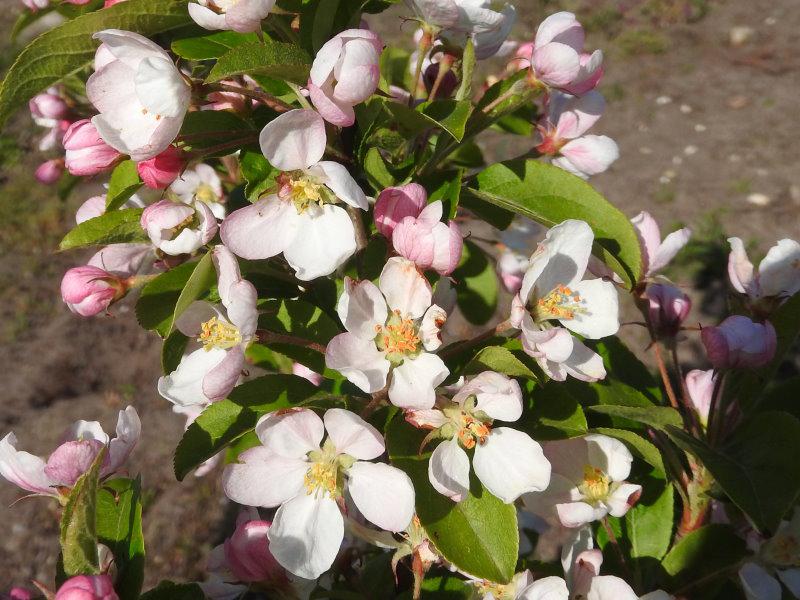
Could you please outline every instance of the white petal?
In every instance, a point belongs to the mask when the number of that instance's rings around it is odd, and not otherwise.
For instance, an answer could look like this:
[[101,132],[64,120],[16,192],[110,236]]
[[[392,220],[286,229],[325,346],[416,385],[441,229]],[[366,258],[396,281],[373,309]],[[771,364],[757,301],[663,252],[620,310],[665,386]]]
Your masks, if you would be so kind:
[[201,27],[208,30],[218,30],[227,29],[225,15],[216,13],[208,8],[194,2],[189,2],[188,7],[188,11],[190,16],[195,23]]
[[751,562],[743,564],[739,571],[739,579],[746,596],[748,600],[781,600],[782,594],[780,583],[773,577],[761,566]]
[[348,479],[348,490],[356,506],[366,519],[384,530],[399,532],[405,530],[410,523],[415,511],[415,497],[413,485],[408,475],[399,469],[382,463],[357,462],[347,471]]
[[615,517],[621,517],[625,515],[632,506],[627,502],[632,495],[640,494],[642,486],[628,483],[624,483],[612,489],[606,501],[610,514]]
[[383,296],[379,289],[370,281],[355,281],[348,277],[344,277],[344,289],[337,303],[337,313],[347,331],[364,340],[373,340],[376,335],[376,326],[383,326],[386,322],[388,315],[388,310]]
[[557,87],[564,86],[572,82],[578,74],[580,69],[580,56],[572,47],[556,42],[552,42],[541,47],[534,48],[532,56],[532,66],[537,78],[548,85]]
[[302,458],[312,451],[319,450],[324,434],[324,425],[322,420],[313,410],[302,408],[295,408],[275,413],[270,413],[260,418],[254,430],[264,446],[278,455],[291,458]]
[[431,408],[435,400],[435,388],[445,380],[449,374],[449,370],[441,359],[433,354],[424,352],[414,359],[405,359],[403,363],[393,370],[388,393],[389,399],[394,405],[402,408],[423,409]]
[[441,443],[435,448],[430,458],[428,468],[428,474],[430,482],[435,489],[455,502],[459,502],[465,498],[469,491],[469,474],[470,464],[468,456],[459,446],[457,440],[449,440]]
[[385,447],[383,437],[376,428],[354,413],[348,410],[335,408],[327,410],[323,418],[326,430],[336,449],[339,453],[348,455],[359,460],[371,460],[383,454]]
[[116,427],[116,437],[109,442],[109,448],[108,473],[114,472],[122,466],[139,440],[141,433],[141,421],[134,407],[128,406],[124,410],[120,410]]
[[625,480],[629,475],[633,458],[625,444],[614,438],[599,434],[590,434],[583,437],[587,445],[588,460],[590,465],[602,469],[612,480],[616,482]]
[[318,277],[331,274],[354,254],[357,248],[354,227],[346,211],[341,207],[328,204],[321,208],[317,207],[310,207],[299,216],[299,231],[297,237],[284,251],[284,256],[295,271],[298,279],[309,281]]
[[523,407],[521,390],[517,381],[503,374],[492,371],[484,371],[473,378],[459,390],[457,394],[453,396],[453,401],[462,404],[470,396],[476,396],[476,409],[484,412],[491,418],[509,422],[518,420],[521,416]]
[[226,495],[235,502],[248,506],[276,507],[301,493],[305,494],[304,478],[309,466],[304,460],[277,456],[266,448],[258,446],[247,450],[239,455],[239,463],[230,464],[225,467],[222,478],[222,484]]
[[437,350],[442,344],[441,331],[447,319],[447,313],[438,305],[432,304],[425,313],[419,327],[419,335],[425,349],[431,352]]
[[540,445],[524,433],[507,427],[493,428],[486,442],[476,446],[472,463],[476,474],[486,488],[505,503],[511,503],[525,492],[541,492],[548,486],[551,470],[549,461],[545,458]]
[[134,80],[136,93],[143,107],[161,118],[168,117],[178,117],[182,119],[188,106],[191,94],[191,90],[171,60],[161,57],[148,57],[139,64]]
[[0,442],[0,474],[7,480],[25,490],[35,493],[55,495],[55,490],[51,487],[55,484],[46,476],[44,471],[46,463],[43,459],[24,451],[16,450],[17,438],[13,432],[7,434]]
[[270,121],[261,132],[259,138],[262,152],[269,162],[276,168],[283,171],[289,171],[306,169],[318,162],[324,154],[327,141],[324,122],[318,113],[312,110],[296,109],[287,112]]
[[257,292],[254,286],[248,280],[240,280],[232,285],[228,291],[227,315],[231,323],[237,327],[244,341],[249,340],[254,335],[258,325]]
[[626,582],[618,577],[612,576],[598,576],[593,579],[587,596],[587,600],[638,600],[638,596]]
[[603,517],[607,512],[603,509],[596,509],[584,502],[569,502],[556,505],[556,510],[560,521],[563,526],[570,528],[580,527],[586,524]]
[[275,194],[262,199],[250,206],[234,211],[223,222],[220,229],[221,238],[224,244],[236,255],[248,259],[263,259],[272,257],[284,251],[295,239],[301,222],[293,203],[281,200]]
[[330,568],[340,548],[344,534],[344,527],[342,515],[335,501],[326,494],[320,497],[309,495],[300,495],[281,506],[276,513],[268,533],[271,553],[282,566],[295,575],[307,579],[315,579]]
[[653,273],[665,267],[674,257],[688,242],[691,236],[691,230],[687,228],[683,228],[667,235],[661,243],[655,255],[650,262],[649,273]]
[[207,374],[224,360],[227,354],[225,350],[218,348],[212,348],[207,351],[201,348],[182,358],[176,370],[158,380],[158,391],[164,398],[177,405],[185,406],[200,404],[208,404],[211,400],[203,393],[203,380]]
[[225,358],[217,365],[207,373],[203,379],[202,388],[203,393],[210,401],[215,402],[226,398],[237,384],[242,375],[242,370],[245,363],[244,348],[240,345],[227,349]]
[[800,291],[800,243],[790,239],[783,239],[770,249],[759,265],[759,281],[762,292],[765,296],[790,296]]
[[316,164],[324,172],[326,179],[325,184],[340,200],[349,205],[364,210],[368,210],[368,203],[365,195],[363,191],[344,166],[338,163],[330,161],[321,161]]
[[431,304],[432,300],[432,289],[426,278],[419,273],[414,263],[400,257],[393,257],[388,260],[381,273],[378,286],[384,295],[391,310],[399,310],[401,315],[416,318],[422,317]]
[[568,374],[577,379],[584,381],[591,382],[598,381],[605,378],[606,373],[602,357],[587,347],[579,339],[573,339],[573,350],[569,358],[565,361],[561,365]]
[[586,135],[569,142],[562,147],[560,152],[578,172],[586,176],[592,176],[606,171],[619,157],[619,151],[618,146],[614,140],[608,136]]
[[580,308],[574,312],[573,319],[562,319],[561,323],[570,330],[588,339],[599,339],[616,333],[619,328],[619,318],[618,295],[616,286],[611,282],[600,279],[580,281],[570,289],[581,295]]
[[176,321],[175,325],[178,330],[189,338],[194,338],[200,335],[202,324],[214,317],[227,321],[217,308],[216,306],[204,301],[194,301],[180,315]]
[[328,344],[326,350],[326,367],[339,371],[352,383],[367,393],[375,392],[384,388],[390,368],[390,364],[383,353],[379,351],[372,340],[364,340],[350,333],[343,333],[333,338]]
[[729,255],[727,268],[730,282],[733,287],[740,293],[754,296],[758,296],[758,283],[755,277],[755,270],[753,265],[750,261],[743,243],[741,239],[737,237],[732,237],[727,240],[730,243],[731,251]]
[[549,576],[537,580],[517,593],[516,600],[568,600],[569,596],[569,592],[565,582],[562,578],[554,576]]

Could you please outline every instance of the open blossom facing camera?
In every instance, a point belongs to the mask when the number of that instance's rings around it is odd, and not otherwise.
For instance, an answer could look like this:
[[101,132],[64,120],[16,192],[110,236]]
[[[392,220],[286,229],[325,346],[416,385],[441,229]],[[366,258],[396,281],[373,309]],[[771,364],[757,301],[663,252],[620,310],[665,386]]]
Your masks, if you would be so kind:
[[736,291],[747,296],[751,301],[756,302],[764,298],[786,299],[800,291],[800,243],[790,239],[782,239],[772,246],[756,270],[750,261],[740,237],[732,237],[728,239],[731,247],[728,263],[729,280]]
[[594,235],[590,227],[584,221],[568,220],[552,228],[531,257],[519,294],[515,297],[512,309],[512,324],[522,330],[521,337],[524,350],[533,357],[551,378],[562,382],[568,375],[586,381],[596,381],[605,377],[605,371],[601,357],[572,335],[570,331],[589,339],[597,339],[615,334],[619,328],[617,291],[613,283],[601,279],[583,280],[591,253]]
[[195,200],[207,204],[214,216],[222,221],[227,213],[223,203],[224,193],[221,180],[215,169],[208,164],[200,163],[191,168],[185,169],[175,181],[170,185],[169,190],[173,193],[183,202],[191,205]]
[[146,231],[153,245],[167,255],[176,256],[183,254],[191,254],[212,240],[218,231],[218,224],[213,214],[207,204],[196,201],[189,205],[168,200],[162,200],[145,208],[140,219],[142,228]]
[[233,500],[249,506],[279,507],[269,530],[270,550],[278,562],[291,572],[303,578],[316,578],[330,567],[338,552],[344,536],[344,520],[340,503],[346,490],[361,514],[370,522],[385,530],[399,532],[409,526],[414,512],[414,489],[410,479],[403,471],[385,464],[368,462],[380,456],[385,450],[383,437],[376,429],[352,412],[341,409],[329,409],[322,419],[309,409],[296,408],[266,415],[259,420],[255,430],[263,445],[246,451],[239,456],[241,464],[228,465],[223,478],[224,491]]
[[683,228],[670,233],[662,241],[659,225],[648,212],[643,211],[631,220],[639,238],[642,253],[643,269],[646,276],[652,276],[667,266],[681,249],[687,244],[691,236],[691,229]]
[[242,33],[257,32],[261,30],[261,21],[266,18],[275,4],[275,0],[197,0],[188,4],[188,12],[192,19],[203,28],[210,30],[230,30]]
[[447,317],[443,310],[432,302],[431,286],[410,261],[396,256],[387,262],[382,271],[378,287],[369,281],[355,281],[346,277],[344,290],[337,304],[337,313],[348,332],[335,336],[327,346],[325,365],[342,373],[349,381],[369,394],[384,389],[389,378],[388,398],[394,404],[402,408],[430,408],[434,404],[436,388],[450,373],[443,361],[433,353],[441,344],[439,333]]
[[262,198],[252,205],[235,211],[222,222],[221,237],[226,246],[237,255],[247,259],[264,259],[282,253],[301,280],[311,280],[331,273],[348,259],[356,250],[355,231],[349,216],[339,202],[364,210],[368,208],[366,196],[344,166],[335,162],[322,160],[326,145],[324,120],[315,111],[296,109],[279,116],[268,124],[260,134],[261,149],[268,161],[282,172],[278,179],[279,191]]
[[335,125],[346,127],[354,124],[355,120],[354,106],[367,100],[377,88],[380,77],[379,61],[383,45],[379,37],[373,32],[363,29],[350,29],[338,34],[320,48],[313,62],[308,83],[309,98],[324,119]]
[[147,38],[132,32],[117,30],[104,30],[93,35],[102,42],[95,55],[95,72],[86,83],[87,96],[100,114],[92,118],[92,122],[105,142],[121,153],[130,155],[136,162],[151,159],[166,149],[178,134],[190,101],[191,89],[167,52]]
[[550,484],[546,491],[522,496],[526,508],[548,521],[558,521],[565,527],[576,528],[603,518],[609,514],[616,517],[624,516],[635,502],[642,487],[625,481],[630,474],[632,455],[622,442],[604,435],[592,434],[581,437],[544,443],[544,454],[550,462],[552,469]]
[[569,600],[569,592],[565,582],[562,578],[554,576],[545,577],[535,580],[532,573],[528,570],[516,574],[508,584],[501,584],[489,581],[482,581],[478,580],[471,582],[481,600]]
[[121,469],[138,441],[141,433],[141,424],[136,410],[130,406],[119,412],[115,438],[110,439],[97,421],[77,421],[69,428],[64,437],[65,441],[52,453],[46,461],[39,457],[16,449],[17,439],[14,433],[8,433],[0,442],[0,475],[21,488],[36,494],[60,497],[60,488],[70,488],[90,467],[103,446],[109,447],[100,470],[100,477],[108,477]]
[[474,377],[460,388],[446,406],[424,410],[411,410],[406,413],[406,420],[418,427],[433,430],[432,437],[445,439],[434,450],[429,460],[428,475],[431,483],[437,491],[457,502],[463,500],[469,492],[470,459],[465,450],[473,450],[472,467],[481,483],[493,494],[508,504],[527,492],[542,491],[547,487],[550,477],[550,464],[544,456],[540,445],[524,433],[508,427],[498,427],[493,424],[495,420],[511,422],[518,420],[522,414],[522,394],[518,383],[505,375],[491,371],[485,371]]
[[195,339],[201,347],[185,355],[175,371],[159,379],[158,388],[160,394],[177,405],[188,406],[212,402],[226,398],[239,379],[245,362],[245,349],[254,340],[258,318],[256,305],[257,293],[253,285],[242,277],[236,259],[225,246],[215,246],[212,257],[218,276],[218,287],[222,307],[201,301],[194,302],[181,314],[176,323],[178,330],[191,339]]

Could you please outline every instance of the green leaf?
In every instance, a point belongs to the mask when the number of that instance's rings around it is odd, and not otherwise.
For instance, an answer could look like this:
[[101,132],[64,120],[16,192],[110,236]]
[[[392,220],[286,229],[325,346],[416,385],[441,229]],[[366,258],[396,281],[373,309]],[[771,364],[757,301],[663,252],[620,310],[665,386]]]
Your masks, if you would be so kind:
[[551,382],[542,386],[537,385],[529,381],[526,387],[530,405],[516,425],[537,440],[557,440],[586,434],[588,429],[586,418],[580,405],[574,397],[570,395],[561,382]]
[[461,64],[461,81],[455,97],[457,101],[469,100],[472,92],[472,80],[476,62],[474,45],[472,38],[468,38],[467,42],[464,48]]
[[497,306],[498,292],[498,284],[493,263],[488,258],[485,252],[473,242],[466,240],[464,244],[461,261],[451,277],[456,281],[457,304],[468,321],[477,325],[482,325],[488,322],[493,316]]
[[212,258],[212,251],[208,251],[197,263],[193,263],[195,267],[183,288],[175,304],[172,319],[169,326],[166,330],[166,335],[168,335],[174,330],[176,322],[183,312],[196,300],[206,294],[216,281],[216,274]]
[[162,370],[165,375],[177,369],[188,343],[189,338],[177,330],[173,330],[162,344],[161,361]]
[[646,408],[626,406],[604,405],[597,405],[589,407],[591,411],[639,422],[659,430],[664,430],[669,425],[677,427],[682,427],[683,423],[681,415],[674,409],[670,407],[663,407],[653,406]]
[[394,175],[390,172],[388,167],[379,150],[375,146],[368,148],[364,161],[363,167],[371,186],[376,190],[382,190],[383,188],[393,186],[396,182]]
[[265,43],[256,42],[243,44],[233,48],[220,57],[205,80],[208,84],[235,76],[247,74],[256,74],[273,76],[303,85],[307,84],[311,60],[307,53],[298,46],[287,43],[265,41]]
[[[429,600],[474,600],[474,596],[475,588],[462,579],[454,575],[439,575],[435,576],[428,576],[422,581],[421,588],[422,593],[420,597]],[[412,590],[407,590],[397,596],[397,600],[412,600],[413,596]]]
[[569,219],[585,220],[593,229],[595,236],[594,252],[623,279],[629,288],[633,288],[641,275],[642,266],[639,241],[631,224],[625,215],[612,205],[585,181],[557,167],[532,160],[517,159],[493,165],[478,173],[475,182],[466,191],[477,199],[530,218],[550,227]]
[[259,418],[265,414],[283,408],[308,405],[313,402],[329,399],[331,394],[319,389],[301,377],[279,374],[265,376],[246,382],[235,388],[227,399],[213,403],[188,427],[176,449],[174,459],[174,467],[176,478],[180,481],[193,469],[223,449],[229,444],[248,431],[254,428]]
[[647,440],[646,440],[638,434],[631,431],[620,429],[600,427],[592,429],[592,432],[602,434],[622,441],[632,451],[633,455],[643,460],[655,468],[658,473],[663,476],[665,470],[661,454],[657,447]]
[[201,35],[174,40],[171,45],[172,51],[177,55],[188,60],[202,60],[218,58],[222,56],[232,49],[246,43],[257,43],[258,39],[255,33],[244,34],[231,31],[219,31],[211,33],[206,32]]
[[471,102],[446,99],[422,103],[413,109],[396,102],[385,100],[385,106],[395,117],[402,127],[406,129],[410,134],[415,135],[432,127],[442,129],[457,141],[461,141],[465,133],[465,127],[473,108]]
[[122,243],[147,242],[148,238],[140,224],[142,209],[123,209],[105,213],[99,216],[89,219],[81,223],[71,230],[60,242],[59,249],[62,251],[85,246],[104,245]]
[[82,574],[99,574],[99,564],[97,546],[97,517],[96,510],[99,473],[107,452],[104,446],[95,458],[89,470],[77,480],[70,493],[61,518],[60,529],[60,541],[64,573],[69,577]]
[[787,413],[779,412],[764,412],[753,416],[749,421],[745,421],[721,447],[713,448],[676,427],[668,427],[669,434],[678,446],[697,457],[709,471],[734,504],[750,517],[760,530],[775,531],[782,518],[794,504],[800,492],[800,462],[796,459],[800,452],[800,421]]
[[106,193],[106,212],[114,211],[121,207],[130,197],[140,189],[143,183],[138,173],[136,163],[131,160],[126,160],[115,167],[111,174],[109,182],[109,187]]
[[490,346],[480,350],[465,367],[465,373],[477,373],[488,370],[495,371],[514,377],[523,377],[529,379],[537,379],[536,375],[518,358],[514,354],[511,350],[500,346]]
[[428,202],[431,203],[441,199],[443,205],[443,215],[449,219],[454,219],[459,205],[462,186],[462,180],[464,173],[464,169],[459,168],[450,170],[437,171],[428,175],[420,177],[416,180],[419,184],[423,185],[428,193]]
[[197,262],[188,262],[159,275],[143,287],[135,309],[137,320],[143,328],[157,331],[163,338],[167,335],[172,325],[175,308],[184,288],[195,269]]
[[[194,150],[202,150],[236,140],[243,140],[242,147],[250,145],[257,147],[257,133],[251,124],[230,111],[195,111],[187,114],[182,125],[180,136],[186,136],[186,148]],[[218,151],[220,155],[230,154],[231,148]]]
[[162,581],[154,588],[141,595],[140,600],[205,600],[206,597],[199,585],[195,583],[175,583],[168,581]]
[[412,427],[401,418],[395,418],[387,427],[387,447],[392,464],[406,472],[412,479],[415,489],[417,514],[430,539],[444,558],[460,569],[477,577],[506,584],[514,575],[518,552],[518,538],[516,510],[513,504],[505,504],[486,490],[473,475],[469,495],[458,504],[438,493],[429,482],[427,469],[431,451],[417,453],[426,432]]
[[[679,541],[664,558],[661,564],[669,579],[669,589],[679,588],[716,573],[720,574],[720,579],[724,579],[725,570],[735,568],[738,563],[746,554],[746,546],[744,540],[738,536],[730,525],[711,524],[691,532]],[[698,588],[693,588],[691,598],[695,598]]]
[[245,195],[249,201],[254,202],[258,200],[262,194],[275,185],[275,179],[279,172],[271,166],[262,153],[253,151],[243,151],[240,156],[240,168],[242,176],[247,183],[245,189]]
[[662,479],[648,478],[643,486],[643,493],[634,507],[629,510],[624,519],[625,536],[630,545],[630,553],[633,558],[650,558],[661,559],[666,553],[669,548],[672,537],[674,514],[674,490],[671,484]]
[[30,10],[26,10],[21,13],[13,25],[10,35],[10,41],[15,42],[20,33],[46,15],[53,11],[57,7],[50,5],[45,8],[34,11]]
[[105,9],[83,15],[43,33],[24,49],[7,73],[0,88],[0,128],[10,115],[35,95],[64,78],[91,64],[98,44],[92,37],[94,33],[107,29],[118,29],[136,32],[146,36],[178,28],[190,22],[185,0],[128,0]]
[[139,480],[121,479],[114,479],[103,484],[97,494],[97,529],[98,539],[112,551],[117,572],[115,580],[115,588],[121,600],[138,600],[144,578],[144,569],[145,553],[142,523],[141,487]]

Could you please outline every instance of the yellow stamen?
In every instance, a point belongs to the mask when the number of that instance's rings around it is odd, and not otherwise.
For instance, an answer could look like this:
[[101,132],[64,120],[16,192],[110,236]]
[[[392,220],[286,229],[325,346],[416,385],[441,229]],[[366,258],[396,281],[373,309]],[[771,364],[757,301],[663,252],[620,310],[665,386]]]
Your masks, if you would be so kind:
[[420,349],[421,345],[421,341],[418,334],[418,329],[413,319],[407,318],[403,318],[398,311],[394,311],[386,325],[382,326],[378,325],[375,327],[376,335],[376,341],[380,349],[384,351],[387,355],[393,355],[399,357],[416,354]]
[[204,344],[204,349],[208,351],[214,348],[228,349],[234,347],[242,342],[242,337],[237,327],[225,321],[218,319],[216,316],[201,324],[201,331],[197,340]]
[[464,448],[470,449],[476,446],[476,444],[484,444],[488,438],[491,431],[490,427],[485,423],[466,413],[462,412],[460,418],[459,428],[457,434],[459,440]]
[[337,478],[338,472],[337,463],[328,461],[323,462],[314,462],[305,474],[304,481],[307,495],[315,494],[318,490],[323,493],[327,492],[330,496],[335,496],[337,492]]
[[195,198],[200,201],[206,203],[216,202],[218,198],[212,187],[205,183],[201,183],[195,190]]
[[534,310],[536,319],[540,321],[552,319],[573,319],[576,313],[584,312],[580,305],[582,301],[580,294],[561,284],[559,284],[546,296],[537,300]]
[[583,484],[579,486],[579,489],[588,503],[593,504],[606,499],[610,489],[610,479],[601,469],[588,465],[584,466],[584,480]]

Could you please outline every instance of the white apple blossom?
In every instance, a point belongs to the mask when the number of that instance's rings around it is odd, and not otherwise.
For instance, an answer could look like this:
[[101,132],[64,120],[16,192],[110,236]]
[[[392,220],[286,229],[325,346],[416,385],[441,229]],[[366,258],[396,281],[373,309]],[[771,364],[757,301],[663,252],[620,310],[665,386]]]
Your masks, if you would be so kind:
[[499,584],[494,582],[476,580],[471,582],[480,598],[484,600],[569,600],[569,593],[564,579],[554,576],[545,577],[534,581],[533,574],[527,570],[516,574],[508,584]]
[[384,389],[389,378],[388,398],[394,405],[404,408],[430,408],[434,404],[436,388],[450,373],[443,361],[433,353],[441,344],[439,332],[447,317],[443,309],[432,303],[432,292],[430,284],[417,270],[413,262],[400,257],[392,257],[384,266],[377,287],[371,281],[355,281],[345,276],[344,290],[337,304],[337,313],[348,332],[337,335],[327,344],[325,365],[340,372],[351,382],[369,394]]
[[780,240],[768,251],[756,270],[750,261],[741,239],[737,237],[728,238],[731,248],[728,263],[728,272],[730,281],[735,290],[748,296],[749,300],[756,301],[767,297],[784,299],[800,291],[800,243],[789,238]]
[[113,148],[139,162],[155,157],[168,147],[180,131],[191,97],[191,88],[166,51],[148,39],[133,32],[110,29],[96,33],[93,37],[103,42],[95,55],[95,72],[86,83],[87,96],[100,114],[92,118],[92,123],[103,140]]
[[571,335],[570,331],[589,339],[597,339],[615,334],[619,328],[617,291],[613,283],[601,279],[583,280],[591,253],[594,236],[590,227],[584,221],[568,220],[552,228],[532,255],[518,295],[513,300],[511,323],[522,330],[521,337],[524,351],[535,358],[543,370],[553,379],[563,381],[568,375],[586,381],[596,381],[605,377],[605,371],[601,357]]
[[641,486],[625,481],[630,473],[632,454],[622,442],[604,435],[591,434],[581,437],[544,443],[544,455],[551,463],[552,473],[549,487],[544,492],[527,494],[523,498],[526,508],[549,522],[559,521],[565,527],[576,528],[609,515],[623,517],[631,507],[641,490]]
[[649,277],[654,275],[669,264],[681,248],[687,244],[691,236],[691,229],[683,228],[670,233],[662,240],[659,225],[648,212],[642,211],[635,217],[631,219],[640,241],[644,274]]
[[242,277],[236,259],[225,246],[215,246],[212,257],[218,276],[218,287],[222,307],[201,301],[193,302],[177,319],[176,326],[183,334],[197,341],[201,347],[185,355],[175,371],[158,379],[158,391],[163,397],[177,405],[183,406],[202,405],[225,398],[240,379],[245,360],[245,349],[254,340],[258,321],[257,293],[253,285]]
[[209,165],[201,163],[191,168],[184,170],[180,176],[171,184],[169,189],[185,204],[191,204],[195,201],[203,202],[208,205],[215,218],[221,220],[225,218],[226,210],[222,202],[224,194],[221,181],[215,169]]
[[205,29],[212,30],[230,30],[242,33],[257,32],[261,30],[261,21],[266,18],[275,4],[275,0],[197,0],[188,4],[188,12],[192,19],[199,25]]
[[[386,464],[369,462],[384,453],[385,445],[381,433],[357,415],[344,409],[329,409],[322,418],[309,409],[295,408],[265,415],[257,423],[256,432],[262,444],[241,454],[239,464],[227,465],[222,484],[228,497],[239,503],[252,506],[279,507],[269,530],[270,551],[282,566],[299,577],[315,579],[331,566],[340,548],[344,535],[343,503],[345,491],[366,520],[385,530],[399,532],[407,528],[414,514],[414,489],[410,478],[402,471]],[[322,443],[327,430],[327,439]]]
[[189,204],[167,200],[161,200],[145,208],[140,219],[140,224],[148,235],[153,245],[167,255],[176,256],[183,254],[191,254],[212,240],[218,231],[218,224],[209,206],[203,202],[195,201]]
[[542,447],[527,434],[511,428],[494,426],[494,420],[513,422],[521,418],[523,407],[521,390],[518,383],[505,375],[491,371],[485,371],[476,376],[462,386],[452,398],[452,402],[440,408],[407,411],[406,419],[416,426],[433,430],[431,436],[444,439],[434,450],[428,463],[428,476],[433,487],[440,493],[459,503],[469,492],[470,459],[465,450],[474,449],[472,467],[481,483],[493,494],[506,503],[512,503],[523,493],[545,490],[550,480],[550,466],[542,451]]
[[261,199],[252,205],[235,211],[226,218],[221,227],[222,241],[237,255],[247,259],[264,259],[282,253],[300,280],[308,280],[330,274],[347,260],[356,250],[355,231],[348,214],[339,202],[364,210],[368,207],[366,196],[344,166],[335,162],[322,160],[326,146],[325,124],[321,116],[312,110],[295,109],[287,112],[268,123],[260,134],[261,150],[271,164],[282,172],[278,179],[279,191]]
[[756,560],[744,564],[739,571],[739,579],[748,600],[782,600],[781,582],[787,588],[793,597],[800,598],[800,568],[796,565],[800,564],[800,509],[795,511],[790,521],[782,521],[774,535],[763,543],[758,550]]

